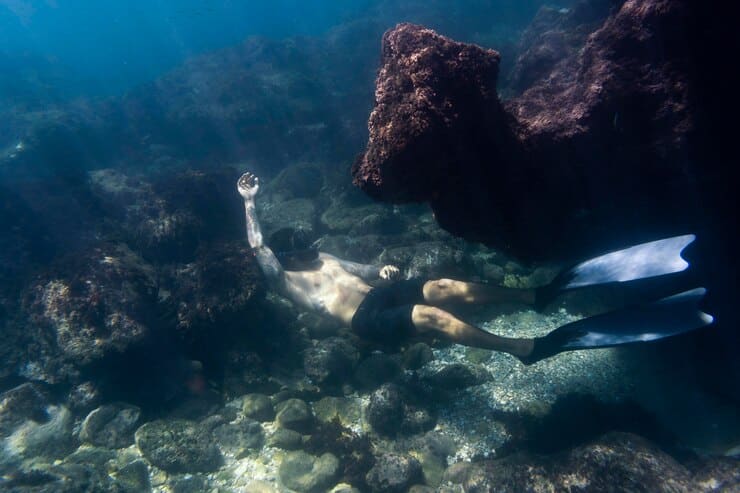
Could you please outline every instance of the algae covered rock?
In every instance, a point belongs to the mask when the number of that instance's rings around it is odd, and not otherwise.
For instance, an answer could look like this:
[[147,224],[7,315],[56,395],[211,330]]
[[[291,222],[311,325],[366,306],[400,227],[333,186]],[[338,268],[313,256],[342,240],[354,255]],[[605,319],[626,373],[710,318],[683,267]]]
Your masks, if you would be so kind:
[[265,237],[268,237],[283,228],[288,227],[298,230],[304,231],[311,236],[316,229],[317,213],[315,204],[312,200],[304,198],[296,198],[283,201],[277,201],[272,202],[262,201],[257,203],[258,212]]
[[260,299],[264,293],[263,279],[249,247],[242,241],[232,241],[212,244],[192,263],[176,265],[166,271],[162,284],[169,294],[176,313],[176,321],[178,329],[192,336],[202,336],[209,339],[213,334],[207,332],[236,320],[252,307],[256,300]]
[[111,404],[102,406],[90,412],[81,425],[80,439],[97,446],[109,448],[118,448],[125,447],[133,443],[133,437],[141,412],[138,407],[124,404]]
[[296,450],[302,447],[303,440],[303,436],[296,431],[283,428],[278,428],[267,438],[267,445],[285,450]]
[[567,491],[572,489],[572,480],[577,476],[580,491],[626,491],[652,493],[711,491],[734,491],[740,483],[736,461],[728,462],[722,459],[710,459],[695,473],[645,439],[630,433],[612,432],[588,444],[582,445],[562,453],[542,456],[522,453],[479,463],[458,463],[449,467],[444,476],[444,481],[460,486],[464,491]]
[[371,394],[369,403],[366,412],[367,419],[375,431],[381,434],[391,436],[397,434],[401,429],[404,419],[404,405],[400,388],[394,384],[385,384]]
[[300,432],[308,432],[314,423],[314,415],[309,405],[301,399],[291,398],[278,404],[276,419],[281,427]]
[[50,405],[45,409],[46,415],[44,420],[37,416],[33,419],[28,419],[18,426],[8,435],[0,441],[0,472],[8,467],[13,469],[15,464],[27,459],[42,458],[48,460],[61,459],[73,451],[76,445],[73,433],[74,419],[67,407]]
[[177,171],[170,170],[146,174],[125,173],[116,169],[102,169],[89,173],[92,191],[105,204],[112,219],[125,240],[139,255],[152,262],[190,262],[198,256],[198,249],[206,243],[239,239],[243,234],[242,201],[232,188],[240,173],[230,167],[200,171],[191,170]]
[[401,367],[397,359],[383,353],[373,353],[359,363],[354,375],[354,379],[358,386],[363,389],[374,389],[383,384],[394,380],[402,371]]
[[459,363],[453,363],[433,372],[424,375],[424,380],[432,386],[445,391],[451,391],[460,390],[469,387],[482,384],[491,378],[490,374],[484,368],[476,366],[473,367]]
[[227,423],[216,427],[213,431],[213,435],[221,446],[235,454],[239,458],[245,456],[251,451],[260,449],[264,441],[264,434],[261,425],[255,420],[245,419],[235,423]]
[[325,490],[332,485],[336,479],[339,468],[339,461],[332,453],[326,453],[318,457],[299,451],[287,454],[281,464],[279,470],[280,479],[286,487],[302,493],[315,493]]
[[271,400],[267,395],[256,393],[245,395],[242,400],[242,411],[246,417],[262,422],[271,421],[275,418],[275,410]]
[[403,354],[403,367],[410,370],[417,370],[421,368],[426,364],[434,360],[434,353],[429,345],[425,343],[420,342],[409,346]]
[[150,336],[150,322],[157,309],[157,284],[155,270],[125,245],[101,243],[95,247],[70,255],[34,282],[24,295],[24,309],[29,320],[28,329],[33,338],[27,369],[28,376],[51,383],[56,383],[75,376],[81,367],[117,355]]
[[422,469],[420,463],[412,457],[393,454],[386,454],[376,458],[375,464],[366,475],[366,480],[371,490],[375,493],[399,493],[407,490],[410,486],[423,480]]
[[12,432],[15,427],[23,423],[27,419],[35,417],[42,421],[47,418],[46,407],[49,403],[48,398],[41,388],[41,387],[32,383],[24,383],[0,394],[0,437],[6,436]]
[[304,354],[304,369],[307,375],[317,384],[339,384],[351,374],[359,358],[359,352],[350,342],[343,338],[337,337],[330,337],[320,341],[314,346],[307,349]]
[[394,383],[389,383],[381,386],[372,393],[366,409],[366,420],[379,435],[394,436],[400,433],[413,434],[429,430],[436,425],[436,414],[426,407],[424,402],[417,398],[406,388]]
[[147,460],[154,465],[169,472],[209,472],[217,470],[221,465],[223,460],[211,433],[192,422],[183,420],[164,421],[159,420],[147,423],[139,428],[135,433],[136,445]]
[[337,419],[342,426],[348,427],[361,421],[362,413],[362,408],[360,400],[356,399],[341,397],[335,397],[327,396],[312,404],[317,420],[325,423],[329,423]]
[[317,166],[306,164],[299,164],[287,167],[281,171],[269,185],[269,190],[286,198],[301,198],[308,199],[313,198],[319,194],[324,183],[323,171]]

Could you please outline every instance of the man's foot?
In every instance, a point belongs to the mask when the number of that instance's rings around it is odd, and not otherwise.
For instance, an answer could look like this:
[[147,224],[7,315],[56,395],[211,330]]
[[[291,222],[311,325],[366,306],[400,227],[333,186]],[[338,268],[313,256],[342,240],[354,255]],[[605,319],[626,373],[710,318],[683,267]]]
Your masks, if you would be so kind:
[[576,340],[585,335],[585,332],[575,331],[560,331],[557,329],[543,337],[539,337],[531,340],[532,344],[531,351],[525,355],[517,356],[520,361],[526,365],[530,365],[542,360],[563,352],[575,349],[568,347],[568,343]]

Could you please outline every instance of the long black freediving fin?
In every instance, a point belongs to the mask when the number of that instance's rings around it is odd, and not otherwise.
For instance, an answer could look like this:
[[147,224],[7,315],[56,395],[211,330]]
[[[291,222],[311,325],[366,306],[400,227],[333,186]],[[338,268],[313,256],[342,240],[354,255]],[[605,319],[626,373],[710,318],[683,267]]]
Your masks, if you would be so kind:
[[519,359],[526,364],[531,364],[559,353],[572,350],[601,348],[657,340],[691,331],[711,324],[714,320],[712,316],[701,311],[698,306],[706,291],[705,288],[696,288],[651,303],[634,306],[620,310],[590,317],[561,326],[545,336],[535,339],[534,349],[530,355]]
[[562,292],[583,287],[601,284],[627,282],[681,272],[690,265],[681,256],[682,251],[696,239],[695,235],[687,234],[640,244],[599,256],[580,263],[558,275],[551,283],[537,289],[535,306],[539,309],[543,308]]

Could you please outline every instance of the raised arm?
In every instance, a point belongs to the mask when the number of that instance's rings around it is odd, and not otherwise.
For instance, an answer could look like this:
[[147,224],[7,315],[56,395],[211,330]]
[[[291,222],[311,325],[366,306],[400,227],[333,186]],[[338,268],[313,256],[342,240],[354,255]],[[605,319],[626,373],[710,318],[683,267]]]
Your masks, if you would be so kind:
[[338,262],[342,268],[348,272],[361,278],[366,281],[370,281],[378,279],[394,279],[400,276],[400,271],[397,267],[390,265],[381,266],[368,264],[362,264],[341,259],[332,255],[321,252],[319,258],[330,258]]
[[247,237],[249,244],[255,253],[259,265],[265,276],[273,289],[282,292],[285,285],[285,273],[280,263],[271,250],[264,244],[261,229],[256,214],[255,201],[255,197],[259,189],[259,181],[257,177],[247,172],[240,177],[237,183],[237,188],[244,201],[246,217]]

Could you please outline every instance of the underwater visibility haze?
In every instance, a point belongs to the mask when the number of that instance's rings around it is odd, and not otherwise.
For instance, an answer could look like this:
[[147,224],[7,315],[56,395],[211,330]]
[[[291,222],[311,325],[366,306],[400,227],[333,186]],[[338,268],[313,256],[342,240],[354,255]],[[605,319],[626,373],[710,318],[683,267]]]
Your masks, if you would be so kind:
[[740,338],[737,299],[738,259],[733,96],[737,82],[728,72],[726,56],[738,43],[729,6],[678,0],[525,0],[173,1],[0,0],[0,492],[378,492],[547,491],[728,492],[740,490]]

